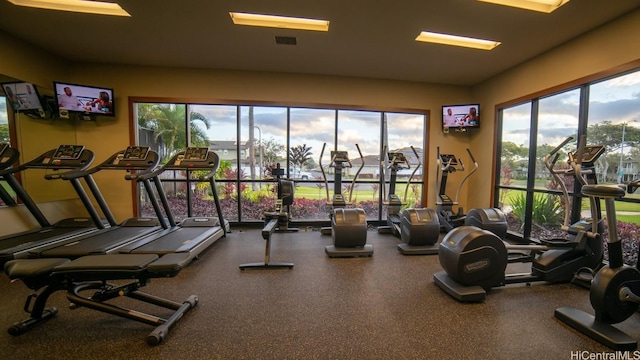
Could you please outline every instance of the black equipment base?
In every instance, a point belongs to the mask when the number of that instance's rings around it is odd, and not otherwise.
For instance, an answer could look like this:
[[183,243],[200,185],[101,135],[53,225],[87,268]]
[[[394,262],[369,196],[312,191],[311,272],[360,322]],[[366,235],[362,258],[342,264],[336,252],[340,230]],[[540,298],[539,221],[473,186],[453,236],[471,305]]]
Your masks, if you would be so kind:
[[585,335],[606,346],[618,351],[631,351],[637,349],[637,340],[633,339],[623,332],[610,324],[596,321],[595,316],[574,308],[568,307],[562,307],[555,310],[554,315],[559,320]]

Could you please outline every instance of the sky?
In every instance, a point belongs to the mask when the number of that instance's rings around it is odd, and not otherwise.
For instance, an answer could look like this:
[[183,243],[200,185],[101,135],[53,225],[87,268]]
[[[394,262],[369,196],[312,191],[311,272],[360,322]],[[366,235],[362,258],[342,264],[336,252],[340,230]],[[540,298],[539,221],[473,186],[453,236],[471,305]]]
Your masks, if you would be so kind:
[[[8,122],[8,116],[6,112],[4,111],[0,111],[0,124],[7,124]],[[6,109],[6,99],[4,96],[0,96],[0,109]]]
[[[610,121],[615,124],[625,123],[629,126],[640,127],[640,70],[633,73],[597,83],[592,85],[589,90],[590,101],[588,118],[590,124],[600,123],[604,121]],[[558,144],[569,135],[575,134],[578,124],[579,91],[575,89],[540,99],[539,105],[538,144],[545,144],[554,145]],[[510,141],[520,145],[528,146],[529,125],[531,107],[528,103],[503,110],[503,141]]]
[[[304,108],[290,108],[291,146],[304,144],[312,149],[312,157],[317,163],[324,143],[327,143],[323,162],[328,161],[333,146],[335,134],[335,110]],[[359,157],[355,144],[359,145],[364,156],[379,153],[381,112],[338,110],[339,130],[339,150],[347,150],[351,159]],[[389,126],[389,140],[390,148],[394,149],[412,145],[417,148],[423,148],[424,119],[423,115],[390,113],[387,117]],[[254,107],[254,124],[259,128],[253,133],[257,141],[261,135],[263,143],[272,138],[286,146],[287,122],[287,109],[283,107]],[[237,114],[235,106],[197,105],[191,107],[191,111],[199,112],[211,120],[211,126],[207,131],[210,140],[235,140],[237,136],[235,120]],[[241,135],[242,142],[249,139],[248,120],[249,107],[241,106],[240,115],[242,124]]]

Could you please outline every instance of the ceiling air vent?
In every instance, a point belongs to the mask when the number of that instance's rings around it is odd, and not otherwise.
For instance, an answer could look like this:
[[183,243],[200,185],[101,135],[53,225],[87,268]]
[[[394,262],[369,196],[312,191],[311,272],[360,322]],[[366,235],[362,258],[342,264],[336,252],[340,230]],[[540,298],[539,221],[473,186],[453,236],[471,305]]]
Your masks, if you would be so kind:
[[297,44],[297,40],[296,37],[279,36],[275,36],[275,38],[276,44],[283,45],[295,45]]

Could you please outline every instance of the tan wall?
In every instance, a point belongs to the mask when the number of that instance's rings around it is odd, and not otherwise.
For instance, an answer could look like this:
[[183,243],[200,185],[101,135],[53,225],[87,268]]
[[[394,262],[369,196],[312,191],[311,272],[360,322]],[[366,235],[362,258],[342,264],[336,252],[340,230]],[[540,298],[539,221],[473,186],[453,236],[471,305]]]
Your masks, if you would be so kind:
[[469,191],[465,203],[470,207],[483,207],[490,206],[492,202],[490,191],[493,177],[495,142],[495,105],[522,98],[528,95],[542,92],[548,89],[561,87],[565,84],[574,82],[578,79],[586,78],[632,63],[640,69],[640,46],[631,45],[640,42],[640,9],[627,15],[533,59],[473,88],[473,99],[482,103],[482,129],[476,134],[470,136],[470,143],[480,163],[478,174],[469,180]]

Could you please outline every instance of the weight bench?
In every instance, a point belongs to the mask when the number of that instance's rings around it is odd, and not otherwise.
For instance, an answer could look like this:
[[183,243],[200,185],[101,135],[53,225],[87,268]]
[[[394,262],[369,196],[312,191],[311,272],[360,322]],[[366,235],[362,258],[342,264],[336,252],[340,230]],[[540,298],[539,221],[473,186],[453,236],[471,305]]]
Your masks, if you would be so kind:
[[[55,316],[58,311],[55,307],[45,308],[48,297],[58,290],[67,290],[67,297],[71,303],[71,308],[84,307],[156,326],[154,330],[147,336],[146,341],[149,345],[157,345],[167,336],[169,331],[184,314],[196,306],[198,299],[195,295],[189,296],[182,304],[141,292],[139,289],[147,284],[151,278],[172,277],[178,274],[191,260],[188,253],[171,253],[160,257],[155,254],[129,254],[95,255],[86,256],[73,260],[58,258],[20,259],[8,261],[4,267],[4,271],[12,281],[19,280],[36,292],[27,297],[24,307],[25,312],[31,314],[28,319],[13,324],[8,330],[9,334],[16,336],[24,333],[39,324]],[[175,311],[167,319],[107,303],[108,300],[124,296]],[[109,281],[132,280],[122,285],[109,284]],[[95,290],[90,296],[80,294],[90,290]]]

